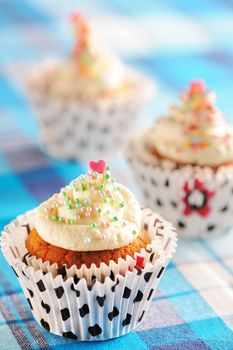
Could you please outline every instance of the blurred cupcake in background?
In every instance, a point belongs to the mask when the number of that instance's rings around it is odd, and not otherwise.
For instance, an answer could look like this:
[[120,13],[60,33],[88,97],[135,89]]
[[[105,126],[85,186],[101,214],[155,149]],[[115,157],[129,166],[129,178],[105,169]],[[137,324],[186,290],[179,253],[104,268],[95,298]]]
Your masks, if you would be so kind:
[[142,106],[152,97],[155,91],[154,83],[139,73],[125,66],[114,54],[104,47],[94,35],[84,17],[75,12],[71,17],[71,23],[73,27],[75,40],[74,47],[70,56],[63,60],[51,60],[43,63],[34,68],[30,75],[29,82],[29,93],[35,108],[40,126],[42,143],[46,151],[55,157],[82,160],[101,155],[110,155],[118,150],[135,126]]
[[233,182],[233,128],[227,124],[221,112],[215,105],[215,96],[213,92],[206,89],[202,81],[191,82],[189,89],[181,95],[181,99],[178,105],[171,107],[167,115],[157,120],[152,128],[133,138],[130,142],[127,149],[129,158],[144,196],[144,204],[161,212],[164,217],[174,222],[180,233],[187,237],[191,237],[221,233],[230,229],[233,223],[233,204],[232,200]]
[[1,238],[1,245],[4,256],[15,271],[35,318],[46,330],[64,337],[86,341],[105,340],[123,335],[131,331],[144,317],[162,275],[176,248],[176,233],[171,224],[149,209],[141,208],[134,196],[127,188],[115,181],[104,161],[90,162],[90,171],[85,175],[81,175],[34,210],[20,216],[6,227]]

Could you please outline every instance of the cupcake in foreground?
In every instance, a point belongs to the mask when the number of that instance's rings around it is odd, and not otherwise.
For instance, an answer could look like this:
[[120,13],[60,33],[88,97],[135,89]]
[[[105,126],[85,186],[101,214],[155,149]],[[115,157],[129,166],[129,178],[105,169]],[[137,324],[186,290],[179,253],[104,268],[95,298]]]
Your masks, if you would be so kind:
[[41,64],[34,68],[29,77],[29,93],[36,110],[41,130],[42,141],[45,148],[51,155],[61,158],[84,160],[94,156],[109,155],[119,149],[122,143],[135,126],[142,106],[153,96],[155,89],[154,83],[137,72],[127,67],[111,52],[104,47],[94,35],[85,19],[80,14],[74,13],[71,18],[75,38],[74,47],[69,57],[62,60],[52,60]]
[[160,118],[151,129],[139,135],[129,142],[128,155],[144,196],[144,204],[159,212],[167,219],[171,220],[185,237],[191,237],[205,235],[211,236],[215,233],[223,233],[232,227],[233,221],[232,213],[233,207],[232,203],[233,171],[233,128],[226,123],[222,114],[215,105],[215,96],[213,92],[206,89],[203,82],[197,81],[190,84],[188,91],[184,92],[178,105],[171,107],[167,116]]
[[131,192],[113,179],[104,161],[90,162],[90,171],[74,180],[34,210],[20,216],[6,227],[1,238],[1,246],[4,256],[15,271],[36,320],[47,330],[61,336],[85,341],[104,340],[124,335],[134,329],[144,316],[161,276],[176,248],[176,233],[171,224],[165,221],[157,214],[148,209],[141,208]]

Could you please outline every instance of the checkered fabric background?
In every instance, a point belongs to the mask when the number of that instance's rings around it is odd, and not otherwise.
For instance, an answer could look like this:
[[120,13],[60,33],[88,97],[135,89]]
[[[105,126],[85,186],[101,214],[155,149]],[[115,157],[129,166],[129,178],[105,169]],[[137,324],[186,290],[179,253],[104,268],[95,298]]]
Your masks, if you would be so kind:
[[[153,77],[160,87],[157,97],[149,108],[143,113],[140,127],[146,127],[151,124],[153,118],[164,112],[169,104],[177,98],[178,92],[186,87],[189,80],[202,77],[218,93],[218,103],[228,117],[229,122],[233,111],[233,0],[156,0],[105,0],[67,1],[45,0],[0,0],[0,229],[17,215],[36,206],[70,180],[87,169],[84,165],[51,159],[41,152],[38,141],[38,134],[34,116],[23,89],[22,84],[26,67],[48,56],[66,55],[70,47],[72,38],[66,18],[72,9],[79,9],[90,18],[93,25],[109,46],[113,48],[125,61]],[[0,254],[0,349],[74,349],[121,349],[150,350],[233,349],[233,232],[225,236],[210,240],[180,241],[177,253],[164,275],[158,291],[153,300],[149,313],[136,332],[115,340],[99,343],[79,343],[52,335],[40,327],[34,320],[15,276]],[[137,191],[136,185],[123,158],[116,157],[111,165],[115,176],[119,181]]]

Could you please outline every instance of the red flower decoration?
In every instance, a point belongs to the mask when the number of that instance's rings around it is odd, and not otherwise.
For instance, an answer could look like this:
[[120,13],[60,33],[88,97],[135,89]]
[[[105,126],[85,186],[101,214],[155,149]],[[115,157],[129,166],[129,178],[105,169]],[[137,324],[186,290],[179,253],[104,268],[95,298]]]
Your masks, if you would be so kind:
[[186,216],[188,216],[195,212],[200,215],[200,216],[205,217],[210,213],[211,209],[209,205],[209,201],[215,194],[215,192],[211,191],[210,191],[206,188],[205,188],[204,184],[197,179],[195,179],[193,185],[192,189],[187,181],[186,181],[183,188],[185,194],[182,200],[185,205],[185,207],[183,213]]

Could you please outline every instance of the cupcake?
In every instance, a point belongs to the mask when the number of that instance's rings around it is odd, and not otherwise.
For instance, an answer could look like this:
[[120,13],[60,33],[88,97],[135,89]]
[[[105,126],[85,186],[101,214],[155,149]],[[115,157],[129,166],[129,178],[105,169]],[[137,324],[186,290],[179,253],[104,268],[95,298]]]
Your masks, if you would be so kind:
[[193,237],[223,233],[231,228],[233,223],[232,211],[233,205],[231,200],[233,181],[233,128],[226,123],[221,112],[215,105],[215,96],[213,92],[206,89],[202,81],[196,81],[191,83],[187,91],[182,94],[179,104],[171,107],[167,115],[157,120],[152,128],[133,138],[127,148],[128,155],[142,191],[145,205],[160,212],[165,218],[171,220],[176,226],[180,234],[186,237]]
[[1,238],[1,247],[4,255],[16,274],[36,320],[48,331],[61,336],[86,341],[105,340],[123,335],[131,331],[143,318],[163,272],[176,249],[176,233],[172,225],[164,220],[160,216],[149,209],[141,208],[131,192],[112,178],[109,168],[103,160],[97,162],[90,162],[90,172],[77,178],[34,210],[20,216],[6,227]]
[[89,24],[80,14],[74,13],[71,17],[71,22],[74,32],[74,47],[68,58],[57,60],[50,60],[39,65],[33,69],[29,77],[28,90],[37,115],[41,133],[42,144],[47,152],[56,157],[68,159],[86,160],[94,156],[110,155],[116,152],[135,126],[141,108],[154,94],[154,83],[139,73],[125,66],[115,55],[102,45],[91,30]]

